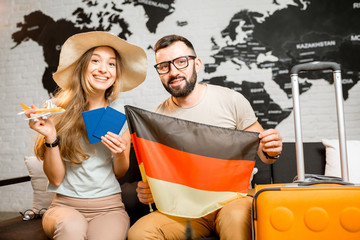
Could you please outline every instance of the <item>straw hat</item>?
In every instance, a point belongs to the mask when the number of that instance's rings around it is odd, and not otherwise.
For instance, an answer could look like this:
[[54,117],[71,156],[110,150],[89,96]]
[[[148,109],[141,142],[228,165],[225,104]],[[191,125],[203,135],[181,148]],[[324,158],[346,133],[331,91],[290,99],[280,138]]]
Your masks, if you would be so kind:
[[129,43],[115,35],[107,32],[97,31],[89,32],[76,34],[67,39],[63,45],[60,54],[59,65],[57,71],[53,74],[53,78],[59,87],[65,89],[69,87],[70,81],[71,78],[76,65],[80,57],[88,50],[94,47],[101,46],[109,46],[115,49],[121,57],[122,64],[120,82],[121,80],[121,91],[123,92],[131,90],[140,84],[145,80],[148,65],[147,62],[147,57],[145,51],[141,48],[135,45]]

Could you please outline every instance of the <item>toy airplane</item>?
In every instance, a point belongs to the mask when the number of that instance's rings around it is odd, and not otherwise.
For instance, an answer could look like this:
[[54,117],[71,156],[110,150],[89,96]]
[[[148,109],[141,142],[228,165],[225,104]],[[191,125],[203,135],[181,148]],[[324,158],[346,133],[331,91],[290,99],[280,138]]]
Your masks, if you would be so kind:
[[[63,113],[66,110],[64,109],[55,105],[52,100],[47,100],[46,103],[46,108],[41,108],[36,110],[36,115],[30,118],[25,119],[28,120],[34,119],[36,121],[38,121],[38,118],[47,119],[50,115],[55,114]],[[22,105],[23,111],[17,114],[19,115],[24,114],[26,110],[32,109],[23,103],[20,103],[21,107]]]

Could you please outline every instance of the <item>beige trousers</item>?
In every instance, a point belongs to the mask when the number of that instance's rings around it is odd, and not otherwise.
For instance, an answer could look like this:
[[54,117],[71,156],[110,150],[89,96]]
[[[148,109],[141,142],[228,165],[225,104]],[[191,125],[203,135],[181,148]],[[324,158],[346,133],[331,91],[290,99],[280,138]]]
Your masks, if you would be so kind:
[[95,240],[121,240],[126,239],[127,232],[129,228],[130,222],[129,217],[126,212],[120,193],[105,197],[92,199],[73,198],[57,194],[56,195],[49,208],[44,214],[42,222],[44,231],[48,237],[58,240],[78,240],[82,239]]
[[[227,240],[231,239],[238,240],[251,240],[251,210],[252,198],[247,196],[243,198],[237,199],[227,204],[221,209],[214,212],[204,217],[195,219],[189,219],[193,230],[193,238],[197,238],[210,236],[212,232],[216,232],[220,237],[221,240]],[[139,219],[130,229],[128,233],[128,239],[131,240],[154,239],[162,239],[166,240],[185,239],[185,233],[188,219],[179,217],[175,217],[163,214],[158,211],[156,211]]]

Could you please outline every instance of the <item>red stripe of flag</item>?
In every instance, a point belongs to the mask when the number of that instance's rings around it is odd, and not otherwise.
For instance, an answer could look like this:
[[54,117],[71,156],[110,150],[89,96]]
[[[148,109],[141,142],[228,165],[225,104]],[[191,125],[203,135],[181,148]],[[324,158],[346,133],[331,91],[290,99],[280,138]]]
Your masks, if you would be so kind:
[[252,170],[255,164],[254,160],[226,160],[198,155],[185,152],[166,146],[162,144],[137,137],[136,133],[132,133],[132,138],[137,156],[144,164],[146,175],[153,178],[183,185],[201,190],[232,192],[247,192],[250,178]]

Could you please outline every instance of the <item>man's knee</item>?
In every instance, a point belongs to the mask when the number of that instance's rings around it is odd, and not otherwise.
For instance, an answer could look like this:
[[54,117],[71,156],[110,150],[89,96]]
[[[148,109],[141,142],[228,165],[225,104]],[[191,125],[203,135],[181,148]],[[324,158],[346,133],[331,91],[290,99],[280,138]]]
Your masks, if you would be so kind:
[[251,208],[252,198],[248,197],[244,197],[246,198],[238,199],[228,204],[222,209],[220,211],[218,215],[217,224],[216,229],[222,239],[251,239]]
[[142,235],[144,234],[140,233],[141,229],[140,230],[139,232],[136,228],[133,227],[135,226],[132,226],[129,230],[127,234],[127,236],[128,240],[131,240],[142,239]]
[[244,197],[246,198],[241,198],[227,204],[220,210],[217,219],[219,225],[226,228],[236,226],[249,226],[251,222],[251,203],[252,199],[248,197]]
[[161,239],[161,234],[158,233],[156,226],[154,226],[150,224],[143,225],[135,223],[129,230],[127,236],[128,240],[133,240],[152,239]]

